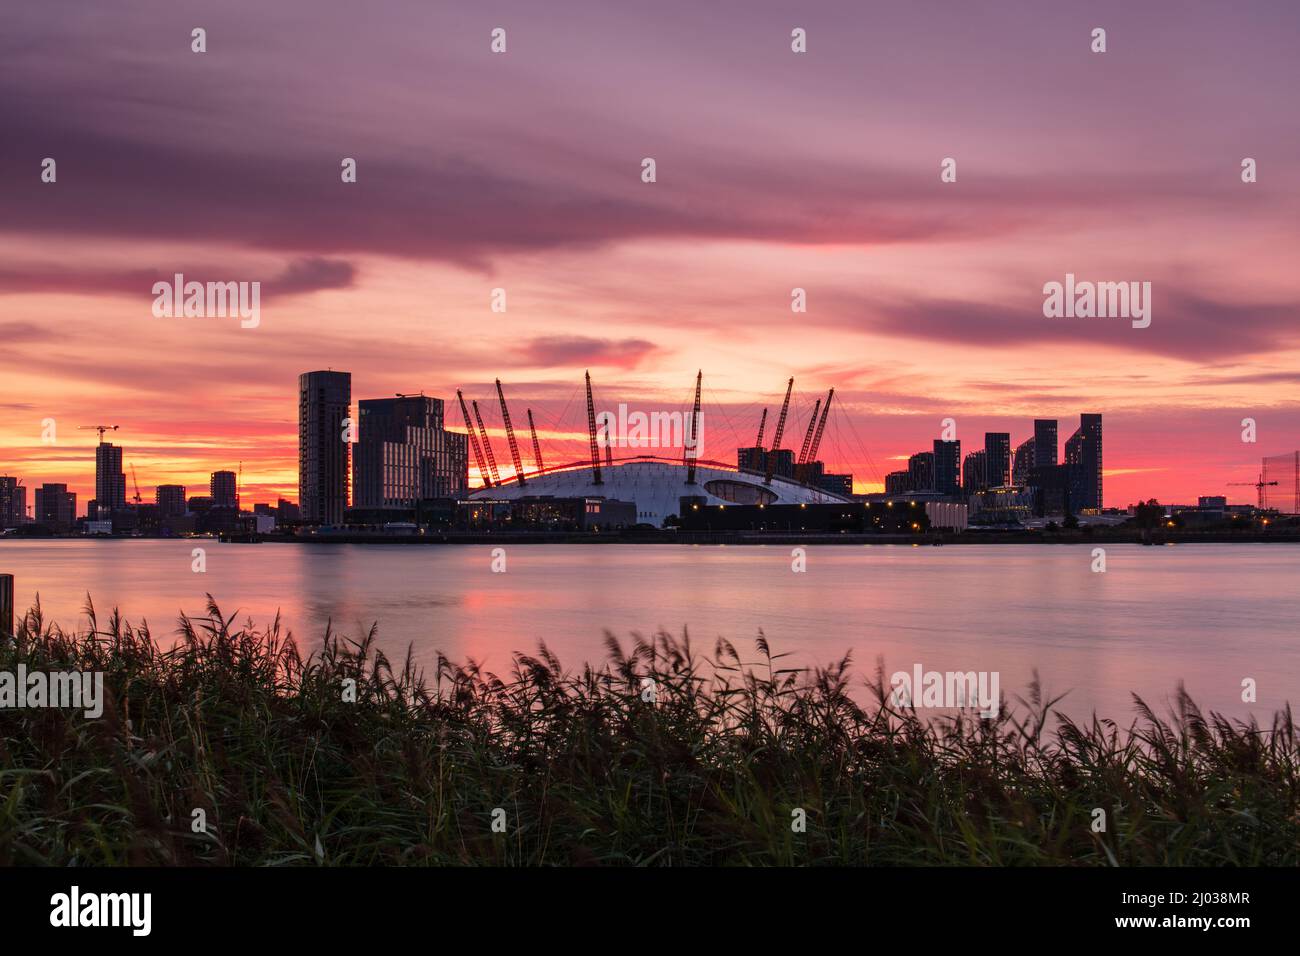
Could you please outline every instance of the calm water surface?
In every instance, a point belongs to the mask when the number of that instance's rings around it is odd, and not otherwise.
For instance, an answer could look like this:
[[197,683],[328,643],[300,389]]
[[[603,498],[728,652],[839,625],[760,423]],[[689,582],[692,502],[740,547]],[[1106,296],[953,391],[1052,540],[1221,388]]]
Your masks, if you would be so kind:
[[[1300,705],[1300,549],[1285,545],[1108,546],[1108,573],[1092,573],[1089,547],[1016,545],[808,547],[807,573],[791,573],[790,548],[650,545],[510,546],[507,573],[492,573],[489,546],[219,544],[212,541],[6,541],[0,542],[0,571],[14,573],[20,609],[39,596],[50,621],[77,622],[87,593],[103,615],[115,605],[132,621],[147,619],[158,639],[172,639],[179,611],[200,615],[209,591],[225,611],[265,623],[278,611],[305,651],[318,646],[327,620],[351,635],[378,622],[381,647],[398,657],[411,645],[416,659],[431,666],[439,649],[453,659],[473,658],[504,674],[512,651],[533,651],[542,640],[570,667],[604,659],[603,635],[689,630],[697,648],[711,652],[715,637],[724,636],[744,652],[760,630],[797,665],[826,663],[849,651],[865,677],[883,656],[887,670],[998,670],[1008,699],[1023,693],[1036,667],[1049,693],[1069,692],[1061,708],[1072,714],[1131,718],[1133,691],[1162,711],[1180,679],[1202,706],[1237,716],[1269,714],[1287,700]],[[1259,700],[1253,707],[1240,701],[1242,677],[1257,680]],[[192,573],[190,551],[197,545],[207,549],[207,573]]]

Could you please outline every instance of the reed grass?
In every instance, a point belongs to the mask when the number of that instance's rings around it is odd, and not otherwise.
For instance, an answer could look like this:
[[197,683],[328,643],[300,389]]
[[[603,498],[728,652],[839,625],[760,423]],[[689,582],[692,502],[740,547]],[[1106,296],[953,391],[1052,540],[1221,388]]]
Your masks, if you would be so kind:
[[[1180,688],[1172,714],[1162,719],[1135,697],[1139,718],[1125,726],[1101,718],[1075,724],[1033,685],[1024,700],[989,721],[968,713],[935,719],[891,705],[880,668],[870,680],[855,676],[848,658],[813,671],[787,668],[760,633],[750,660],[724,639],[702,655],[688,638],[661,633],[624,644],[607,634],[608,660],[570,672],[543,646],[535,655],[516,654],[506,676],[439,657],[431,675],[379,652],[374,628],[354,641],[327,629],[320,651],[304,656],[278,619],[263,628],[224,617],[210,597],[205,617],[180,619],[178,642],[165,648],[116,612],[101,622],[88,601],[85,627],[66,632],[32,608],[0,655],[0,669],[104,671],[106,710],[99,720],[56,709],[0,710],[0,865],[1296,865],[1300,857],[1300,793],[1295,726],[1288,706],[1266,727],[1202,713]],[[1106,832],[1093,832],[1093,808],[1106,810]],[[793,832],[792,810],[806,811],[806,832]],[[206,813],[207,830],[193,832],[194,810]],[[491,830],[496,808],[504,810],[505,833]],[[356,681],[356,702],[344,700],[348,680]]]

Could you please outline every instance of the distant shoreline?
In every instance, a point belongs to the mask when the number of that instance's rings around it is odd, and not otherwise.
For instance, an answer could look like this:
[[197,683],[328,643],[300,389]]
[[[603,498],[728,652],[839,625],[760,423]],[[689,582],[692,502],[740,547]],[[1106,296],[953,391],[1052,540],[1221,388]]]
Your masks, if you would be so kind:
[[968,531],[961,533],[930,532],[917,535],[772,532],[686,532],[664,531],[590,533],[586,532],[434,532],[421,535],[374,532],[354,532],[304,536],[273,534],[181,538],[109,536],[0,537],[0,547],[8,541],[88,541],[111,542],[169,541],[214,542],[245,544],[284,543],[307,545],[362,544],[411,545],[493,545],[552,544],[603,545],[653,544],[662,545],[887,545],[931,546],[996,544],[1001,545],[1076,545],[1236,543],[1245,544],[1300,544],[1300,532],[1281,531],[1265,532],[1154,531],[1145,536],[1139,529],[1100,529],[1092,531]]

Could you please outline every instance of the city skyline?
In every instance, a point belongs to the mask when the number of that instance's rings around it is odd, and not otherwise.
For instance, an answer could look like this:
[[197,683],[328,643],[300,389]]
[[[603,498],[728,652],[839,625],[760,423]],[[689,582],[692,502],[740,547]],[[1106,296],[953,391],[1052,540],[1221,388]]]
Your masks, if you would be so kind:
[[[358,506],[356,456],[362,447],[365,406],[387,409],[395,404],[399,407],[418,396],[398,394],[394,397],[352,397],[350,372],[332,369],[301,373],[298,379],[299,404],[298,441],[296,445],[293,488],[245,482],[242,460],[237,463],[239,474],[224,465],[204,475],[187,475],[188,480],[142,481],[133,474],[134,486],[150,504],[165,489],[207,486],[214,501],[220,506],[250,508],[254,502],[290,501],[300,505],[311,495],[303,492],[312,482],[313,467],[302,456],[303,442],[340,451],[344,445],[332,441],[349,413],[356,427],[352,447],[331,466],[342,476],[347,499],[321,512],[333,524],[341,520],[343,507]],[[879,480],[853,475],[854,494],[892,493],[908,490],[932,490],[947,494],[970,493],[972,456],[979,456],[980,477],[974,482],[978,488],[1000,486],[982,476],[990,449],[1001,455],[1011,485],[1025,485],[1033,468],[1053,468],[1069,459],[1069,431],[1062,437],[1058,419],[1033,418],[1024,441],[1016,442],[1016,431],[977,433],[964,452],[962,439],[932,438],[933,449],[890,458],[889,463],[901,462],[904,467],[881,474]],[[110,510],[127,506],[126,472],[134,467],[129,448],[119,436],[116,442],[101,438],[91,448],[89,476],[55,481],[45,476],[10,475],[26,491],[28,510],[32,511],[34,491],[43,485],[57,484],[66,488],[79,503],[78,514],[85,515],[90,502],[100,503],[101,487],[109,491]],[[301,416],[308,405],[304,391],[308,384],[333,388],[328,421],[323,427],[307,425]],[[587,433],[565,432],[559,446],[571,449],[573,457],[556,457],[554,443],[547,448],[548,465],[580,464],[588,460]],[[807,415],[821,406],[818,399],[811,408],[790,406],[790,426],[780,447],[793,454],[798,436],[807,424]],[[419,393],[418,400],[436,408],[437,429],[464,436],[464,424],[446,416],[444,399]],[[1107,496],[1104,507],[1121,508],[1155,498],[1163,504],[1182,504],[1219,491],[1200,491],[1186,499],[1149,494],[1123,501]],[[500,479],[511,480],[515,473],[509,460],[501,457],[507,438],[503,425],[488,423],[487,430],[497,448]],[[753,451],[751,442],[734,443],[744,433],[732,424],[731,441],[713,458],[724,463],[738,454]],[[459,454],[468,461],[469,488],[483,488],[484,477],[463,443]],[[1032,457],[1027,470],[1012,465],[1010,450],[1022,452],[1028,448]],[[1093,419],[1099,436],[1100,414],[1081,412],[1078,439]],[[1253,496],[1228,491],[1223,494],[1230,503],[1253,504]],[[1093,469],[1089,479],[1099,487],[1113,472],[1103,467],[1099,475]],[[823,454],[828,471],[837,470],[836,456]],[[489,415],[496,414],[494,401],[484,401],[480,410]],[[386,435],[380,439],[372,429],[371,442],[399,441],[396,436]],[[620,449],[616,460],[648,451]],[[305,513],[313,520],[319,517],[310,505]],[[557,432],[538,430],[555,442]],[[911,482],[905,485],[890,480],[901,477]],[[772,441],[772,431],[766,432],[765,447]],[[529,403],[524,398],[517,401],[520,407]],[[526,462],[524,475],[533,470]],[[6,474],[0,462],[0,474]],[[607,453],[602,441],[602,455]],[[181,474],[168,469],[170,475]]]
[[[52,28],[41,10],[13,10],[0,75],[13,93],[0,107],[7,135],[0,151],[0,468],[27,483],[65,482],[83,502],[93,496],[79,424],[113,420],[143,484],[191,484],[242,461],[247,500],[297,499],[297,422],[282,385],[287,369],[348,367],[362,395],[490,395],[497,376],[536,413],[544,440],[582,451],[582,427],[555,433],[579,369],[590,366],[604,400],[679,409],[700,366],[716,407],[738,423],[780,403],[779,384],[793,373],[806,407],[835,385],[837,414],[862,437],[828,459],[870,491],[954,417],[967,444],[987,432],[1010,432],[1016,448],[1033,418],[1068,419],[1082,407],[1107,416],[1106,500],[1186,500],[1217,492],[1249,504],[1261,457],[1293,450],[1300,427],[1296,197],[1286,172],[1300,154],[1284,98],[1300,79],[1289,45],[1300,11],[1278,3],[1245,14],[1210,3],[1183,4],[1181,19],[1113,2],[1089,9],[1117,41],[1102,59],[1077,38],[1089,25],[1074,14],[1011,1],[993,10],[914,6],[855,12],[749,7],[741,23],[726,10],[624,11],[579,3],[580,32],[523,3],[483,12],[404,9],[357,24],[346,5],[312,4],[313,30],[288,42],[279,16],[242,1],[204,14],[214,42],[203,57],[189,51],[190,14],[158,4]],[[1152,282],[1153,322],[1044,318],[1042,288],[1068,275]],[[152,315],[152,284],[174,276],[263,283],[260,323]],[[360,67],[341,85],[311,66],[347,55]],[[807,56],[783,56],[794,16],[810,31]],[[499,19],[511,28],[510,53],[492,57],[486,38]],[[483,37],[429,53],[429,36]],[[342,158],[357,159],[357,183],[339,181]],[[1258,182],[1241,182],[1242,157],[1258,160]],[[44,157],[59,160],[57,182],[40,182]],[[641,182],[642,158],[657,159],[657,182]],[[43,420],[59,423],[58,443],[41,442]],[[807,312],[791,313],[791,290],[806,291]],[[1203,55],[1207,35],[1223,40],[1223,57]],[[956,159],[957,181],[940,182],[944,158]],[[1244,418],[1257,422],[1258,443],[1241,441]],[[507,291],[508,311],[492,313],[493,289]],[[580,48],[584,67],[556,68]]]

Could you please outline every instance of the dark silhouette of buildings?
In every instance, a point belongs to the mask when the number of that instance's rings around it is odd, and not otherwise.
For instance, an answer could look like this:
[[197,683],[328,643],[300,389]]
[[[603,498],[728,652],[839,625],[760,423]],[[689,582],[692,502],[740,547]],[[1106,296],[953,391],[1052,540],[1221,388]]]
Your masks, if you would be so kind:
[[961,445],[959,440],[951,440],[935,439],[933,445],[934,479],[933,490],[946,495],[958,495],[961,490]]
[[1025,487],[1029,482],[1032,470],[1035,466],[1036,453],[1035,446],[1035,439],[1031,437],[1017,447],[1014,456],[1012,470],[1012,485]]
[[911,490],[911,471],[896,471],[887,474],[884,481],[885,493],[889,495],[898,495],[905,494]]
[[848,497],[853,495],[853,473],[828,473],[822,472],[811,479],[812,484],[828,492]]
[[1032,471],[1029,480],[1029,486],[1034,494],[1034,512],[1040,517],[1053,514],[1072,515],[1078,511],[1071,498],[1071,468],[1065,464],[1036,466]]
[[935,457],[933,452],[920,452],[909,457],[908,466],[909,486],[906,491],[932,491],[935,487]]
[[1056,420],[1036,419],[1034,423],[1034,467],[1039,468],[1058,465],[1058,425]]
[[[1066,461],[1057,461],[1058,422],[1053,419],[1035,419],[1033,436],[1017,446],[1013,455],[1009,432],[986,432],[983,447],[961,458],[958,440],[934,440],[933,451],[911,455],[907,472],[892,472],[885,477],[885,494],[896,495],[929,493],[952,498],[998,489],[1024,493],[1038,515],[1099,511],[1102,507],[1102,427],[1100,414],[1083,414],[1080,427],[1066,443]],[[1014,498],[1017,509],[1024,505],[1020,498]]]
[[353,504],[357,509],[410,508],[419,500],[456,497],[468,491],[467,435],[445,430],[444,401],[420,394],[359,401],[358,440],[353,455]]
[[963,464],[963,478],[962,482],[963,492],[969,495],[982,490],[987,487],[986,475],[987,465],[987,450],[977,450],[966,455]]
[[1078,511],[1095,511],[1103,508],[1103,461],[1102,418],[1100,414],[1081,414],[1081,425],[1066,443],[1065,450],[1066,465],[1071,469],[1071,504]]
[[239,507],[236,472],[223,470],[211,473],[209,491],[214,507],[233,508]]
[[1008,486],[1011,482],[1011,442],[1009,433],[995,432],[986,432],[984,448],[984,472],[983,487],[987,488]]
[[96,449],[95,514],[89,517],[96,517],[101,511],[106,519],[115,511],[122,510],[126,508],[126,489],[125,476],[122,470],[123,449],[110,443],[101,441]]
[[349,500],[350,442],[343,432],[350,415],[351,375],[347,372],[327,370],[302,373],[299,377],[299,497],[303,521],[309,524],[341,525]]
[[26,522],[27,518],[26,509],[26,489],[17,477],[9,476],[0,476],[0,529],[7,528],[13,528]]
[[35,522],[57,531],[70,531],[76,520],[76,493],[68,492],[66,483],[44,483],[35,490]]
[[772,472],[776,477],[795,478],[795,459],[793,449],[778,448],[774,453],[769,449],[756,446],[737,449],[737,465],[740,470],[758,474],[766,474],[770,456],[774,459]]
[[182,485],[156,485],[155,500],[161,518],[179,517],[185,514],[187,510],[186,499],[186,487]]

